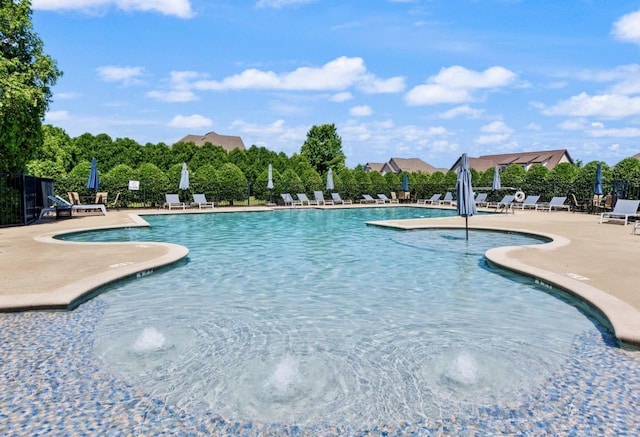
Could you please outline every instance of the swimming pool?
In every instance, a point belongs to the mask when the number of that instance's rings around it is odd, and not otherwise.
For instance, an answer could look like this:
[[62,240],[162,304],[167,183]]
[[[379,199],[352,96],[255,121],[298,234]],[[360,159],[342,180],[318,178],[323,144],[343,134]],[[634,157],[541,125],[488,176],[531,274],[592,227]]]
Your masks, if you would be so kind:
[[[491,268],[482,257],[485,250],[498,245],[534,244],[542,241],[516,234],[471,231],[469,243],[461,230],[398,231],[364,225],[365,221],[416,216],[425,210],[405,208],[374,208],[349,210],[159,216],[146,218],[153,227],[73,235],[74,240],[166,240],[190,247],[189,261],[138,280],[124,281],[106,288],[103,294],[69,314],[42,313],[27,317],[36,325],[56,332],[72,350],[70,363],[40,360],[40,368],[73,369],[71,391],[89,374],[117,409],[129,404],[134,415],[142,403],[145,419],[135,423],[156,430],[175,425],[182,429],[254,434],[261,430],[290,433],[366,435],[366,430],[457,433],[477,429],[496,433],[572,429],[597,430],[605,422],[627,430],[637,423],[634,401],[639,385],[638,361],[615,347],[612,334],[558,296],[536,286],[531,280]],[[11,333],[17,323],[6,322],[12,315],[1,316],[1,327]],[[17,357],[6,361],[14,372],[24,372]],[[92,414],[107,413],[90,403]],[[81,369],[76,369],[73,357],[81,357]]]

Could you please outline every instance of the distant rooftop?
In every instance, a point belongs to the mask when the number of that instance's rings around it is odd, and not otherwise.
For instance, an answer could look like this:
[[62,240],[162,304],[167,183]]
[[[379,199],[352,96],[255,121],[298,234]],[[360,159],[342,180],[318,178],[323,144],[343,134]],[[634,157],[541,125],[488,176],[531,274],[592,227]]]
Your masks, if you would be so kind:
[[223,147],[228,152],[235,149],[245,150],[245,146],[240,136],[220,135],[212,131],[203,136],[201,135],[188,135],[177,142],[184,142],[182,143],[191,142],[198,146],[202,146],[207,143]]

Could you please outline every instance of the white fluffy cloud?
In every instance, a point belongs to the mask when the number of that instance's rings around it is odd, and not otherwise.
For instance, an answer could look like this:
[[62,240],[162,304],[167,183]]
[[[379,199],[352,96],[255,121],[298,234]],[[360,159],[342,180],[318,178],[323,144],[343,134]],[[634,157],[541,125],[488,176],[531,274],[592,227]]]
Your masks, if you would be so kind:
[[640,115],[640,97],[632,97],[621,95],[610,94],[596,95],[592,96],[586,93],[582,93],[567,100],[561,101],[551,107],[542,109],[545,115],[556,115],[582,117],[597,116],[612,118],[620,118]]
[[219,91],[226,90],[253,89],[286,90],[291,91],[309,91],[344,90],[355,85],[362,87],[365,91],[372,93],[378,93],[396,91],[405,83],[403,78],[379,79],[368,73],[362,58],[351,58],[342,56],[319,67],[300,67],[291,72],[279,73],[254,69],[248,69],[238,74],[227,77],[220,81],[212,80],[200,80],[193,83],[194,89]]
[[177,115],[170,121],[169,126],[171,127],[178,128],[197,129],[209,127],[213,125],[212,120],[203,116],[195,114],[197,115],[183,116],[185,115]]
[[472,101],[477,90],[485,89],[490,90],[505,87],[511,85],[515,82],[517,75],[504,67],[497,66],[491,67],[481,72],[470,70],[460,66],[454,66],[441,69],[438,74],[429,78],[426,84],[419,85],[410,90],[404,97],[408,105],[432,105],[444,103],[461,103]]
[[480,136],[475,140],[476,143],[481,145],[488,144],[495,144],[502,143],[511,137],[513,130],[509,127],[502,121],[496,121],[481,127],[481,132],[484,134]]
[[291,5],[310,3],[316,0],[258,0],[256,4],[257,8],[280,8]]
[[634,43],[640,45],[640,10],[625,15],[614,23],[612,33],[618,40]]
[[342,102],[347,101],[352,99],[353,97],[352,93],[348,92],[340,92],[335,94],[329,98],[330,101],[339,103]]
[[119,66],[112,65],[108,66],[97,67],[97,71],[98,77],[102,80],[108,82],[121,82],[126,85],[137,83],[141,80],[138,79],[144,74],[144,68],[137,66]]
[[471,107],[467,105],[463,105],[451,109],[446,111],[439,114],[439,117],[445,119],[453,119],[462,116],[468,118],[477,118],[481,116],[484,112],[484,110],[476,109]]
[[32,0],[32,6],[34,10],[79,10],[89,12],[100,10],[110,7],[115,7],[122,10],[129,11],[157,12],[165,15],[174,16],[181,18],[189,18],[194,15],[189,0]]
[[350,115],[353,116],[363,117],[372,115],[373,114],[373,110],[367,105],[362,105],[360,106],[356,106],[351,108],[349,112]]

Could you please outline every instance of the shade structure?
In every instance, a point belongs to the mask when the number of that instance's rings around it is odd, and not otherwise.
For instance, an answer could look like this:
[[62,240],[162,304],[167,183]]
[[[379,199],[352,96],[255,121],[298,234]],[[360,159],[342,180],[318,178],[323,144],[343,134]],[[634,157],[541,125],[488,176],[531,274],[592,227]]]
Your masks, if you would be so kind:
[[326,188],[329,192],[330,191],[334,189],[333,174],[332,169],[330,169],[328,170],[327,179]]
[[596,174],[596,180],[594,186],[594,194],[597,195],[601,195],[603,194],[602,181],[602,167],[600,162],[597,163]]
[[189,188],[189,174],[186,163],[183,163],[181,172],[181,176],[179,185],[179,189],[184,190],[190,189]]
[[402,184],[402,191],[406,192],[409,191],[409,184],[408,177],[408,173],[405,172],[403,175]]
[[268,166],[268,176],[267,189],[271,190],[274,188],[272,172],[272,166],[270,163]]
[[461,162],[458,170],[456,186],[457,200],[457,211],[458,215],[465,217],[465,232],[466,238],[468,241],[468,217],[476,214],[476,207],[473,195],[472,178],[468,156],[465,152],[461,158]]
[[501,189],[501,180],[498,166],[495,166],[493,179],[491,188],[493,192]]
[[91,165],[91,167],[87,184],[87,188],[89,189],[96,190],[99,188],[99,176],[97,168],[97,163],[96,158],[92,158]]

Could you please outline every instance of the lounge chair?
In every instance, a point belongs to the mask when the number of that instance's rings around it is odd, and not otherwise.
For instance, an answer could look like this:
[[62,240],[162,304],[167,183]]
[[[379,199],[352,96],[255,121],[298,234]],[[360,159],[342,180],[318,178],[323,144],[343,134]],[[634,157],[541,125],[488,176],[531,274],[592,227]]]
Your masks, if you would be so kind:
[[566,198],[567,197],[561,196],[557,196],[552,198],[550,202],[546,205],[539,207],[539,209],[543,209],[548,211],[549,212],[553,210],[554,209],[560,210],[565,209],[568,211],[570,210],[570,206],[569,204],[565,204]]
[[315,200],[318,205],[322,204],[323,205],[334,205],[334,201],[332,200],[325,199],[323,194],[322,191],[314,191],[314,196]]
[[487,200],[486,202],[487,197],[487,193],[479,193],[474,200],[476,206],[486,206],[487,204]]
[[119,203],[119,198],[121,193],[119,192],[117,192],[115,197],[114,199],[109,206],[109,208],[116,208],[117,210]]
[[637,230],[640,229],[640,221],[636,221],[632,229],[632,234],[635,235]]
[[377,194],[378,199],[379,199],[383,201],[382,203],[399,203],[398,199],[392,199],[388,198],[385,194]]
[[80,197],[78,192],[68,192],[69,203],[70,203],[73,205],[77,205],[81,203],[80,201]]
[[521,204],[516,204],[516,207],[521,209],[523,210],[527,208],[532,208],[537,210],[539,205],[537,203],[540,197],[539,195],[528,195],[525,199]]
[[604,220],[611,221],[616,221],[623,222],[626,226],[630,217],[640,217],[640,214],[638,214],[638,208],[640,205],[640,200],[635,200],[619,199],[615,204],[612,211],[606,212],[601,213],[600,219],[600,223],[603,223]]
[[509,212],[511,210],[513,213],[512,206],[515,196],[513,195],[506,195],[498,202],[491,202],[487,204],[487,207],[492,208],[496,208],[496,212],[501,210],[505,212]]
[[[297,193],[296,195],[300,203],[300,205],[304,206],[305,204],[306,203],[309,207],[312,203],[312,202],[307,196],[305,193]],[[315,205],[316,204],[318,203],[314,201]]]
[[348,199],[342,199],[339,193],[336,193],[332,192],[331,195],[334,204],[352,204],[352,200]]
[[293,199],[292,195],[289,193],[281,193],[281,196],[283,200],[285,206],[289,206],[293,207],[297,205],[302,205],[302,203],[298,200]]
[[377,197],[377,199],[368,194],[364,194],[362,195],[363,199],[360,200],[360,203],[370,203],[383,204],[384,202],[385,201]]
[[63,198],[59,196],[53,196],[49,195],[48,197],[50,201],[54,202],[56,211],[57,218],[64,215],[66,216],[67,211],[65,210],[70,210],[69,215],[73,212],[87,212],[98,211],[102,213],[102,215],[106,215],[106,207],[102,204],[73,204],[67,201]]
[[180,201],[179,196],[178,194],[165,194],[166,201],[165,205],[167,206],[169,210],[176,208],[186,209],[186,205],[185,203]]
[[447,192],[442,200],[439,201],[439,204],[447,204],[452,205],[453,199],[453,195],[451,192]]
[[438,193],[439,194],[433,194],[431,198],[429,199],[418,199],[417,202],[419,204],[429,204],[433,205],[439,202],[442,195]]
[[97,192],[96,195],[94,204],[102,204],[106,205],[107,203],[108,196],[108,192]]
[[208,202],[206,198],[205,194],[193,194],[193,204],[198,206],[199,208],[200,209],[210,207],[210,208],[214,208],[214,202]]

